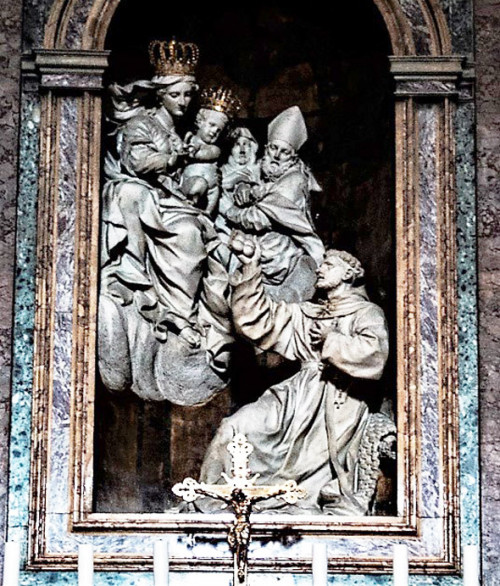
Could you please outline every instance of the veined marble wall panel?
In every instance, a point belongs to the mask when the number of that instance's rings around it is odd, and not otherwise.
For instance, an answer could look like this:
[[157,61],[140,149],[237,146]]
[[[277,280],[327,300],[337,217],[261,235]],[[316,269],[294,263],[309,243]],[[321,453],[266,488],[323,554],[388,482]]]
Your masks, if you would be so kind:
[[2,17],[2,31],[0,43],[0,131],[2,138],[0,145],[0,328],[0,576],[3,568],[3,539],[6,529],[8,466],[8,444],[10,409],[10,397],[12,334],[12,319],[14,280],[17,173],[19,102],[21,3],[8,0],[0,0],[0,13]]
[[23,51],[29,51],[37,47],[41,47],[43,44],[44,29],[54,0],[17,0],[17,2],[22,9],[23,13],[22,36],[22,45]]
[[75,196],[77,189],[76,167],[75,162],[77,154],[77,135],[75,131],[77,122],[77,98],[69,98],[62,99],[59,145],[59,186],[57,206],[57,251],[55,277],[56,281],[55,310],[56,317],[54,343],[54,359],[52,417],[53,424],[50,443],[53,454],[50,463],[49,490],[49,515],[56,513],[67,513],[69,509],[69,477],[68,473],[70,445],[70,403],[72,359],[73,296],[74,274],[76,206]]
[[35,295],[36,239],[37,226],[36,221],[40,109],[38,95],[26,93],[21,98],[21,125],[19,159],[19,189],[17,207],[17,275],[15,289],[15,309],[13,349],[11,420],[11,429],[9,451],[9,510],[7,539],[20,542],[26,556],[28,510],[28,494],[25,489],[30,467],[30,453],[31,401],[33,378],[33,342]]
[[[419,150],[419,184],[420,258],[420,289],[421,385],[420,391],[424,433],[422,435],[421,451],[422,465],[422,499],[427,515],[434,517],[443,512],[440,488],[436,480],[439,468],[439,448],[435,440],[439,435],[439,413],[436,407],[439,403],[438,355],[436,342],[438,337],[437,254],[437,167],[435,148],[438,132],[439,107],[432,105],[419,107],[418,114]],[[425,473],[426,469],[434,471],[430,476]]]
[[476,225],[474,175],[475,171],[473,131],[474,125],[474,111],[472,102],[459,104],[456,117],[457,139],[457,187],[461,196],[458,202],[457,229],[458,247],[459,332],[459,382],[461,387],[469,389],[469,393],[461,393],[460,398],[461,446],[461,483],[466,505],[463,512],[465,522],[463,530],[464,543],[479,543],[479,531],[477,513],[479,509],[479,485],[478,397],[477,342],[476,257],[475,243],[476,239]]
[[497,3],[491,0],[476,0],[477,121],[478,244],[480,381],[481,395],[481,464],[483,569],[484,583],[493,586],[500,586],[500,404],[499,400],[500,376],[498,361],[500,342],[500,175],[500,81],[498,73],[500,66],[500,53],[498,41],[500,34],[500,16]]
[[459,54],[472,58],[474,41],[473,36],[474,25],[473,22],[473,0],[440,0],[440,4],[446,16],[452,40],[453,52]]
[[412,31],[414,38],[416,53],[420,55],[431,54],[431,39],[426,21],[425,20],[421,5],[420,3],[413,0],[401,0],[400,3],[403,11],[405,15],[412,24]]

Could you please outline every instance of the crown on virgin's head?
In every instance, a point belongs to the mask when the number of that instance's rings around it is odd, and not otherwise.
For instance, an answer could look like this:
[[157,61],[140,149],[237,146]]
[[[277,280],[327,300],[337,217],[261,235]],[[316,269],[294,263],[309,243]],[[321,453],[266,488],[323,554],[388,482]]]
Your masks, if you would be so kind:
[[161,41],[157,40],[153,41],[149,44],[149,55],[151,64],[153,65],[157,76],[164,76],[176,74],[185,75],[193,75],[199,58],[199,47],[194,43],[189,43],[179,42],[174,39],[167,41]]
[[224,113],[230,118],[235,117],[242,107],[241,101],[232,90],[221,87],[210,87],[202,91],[200,97],[200,107]]

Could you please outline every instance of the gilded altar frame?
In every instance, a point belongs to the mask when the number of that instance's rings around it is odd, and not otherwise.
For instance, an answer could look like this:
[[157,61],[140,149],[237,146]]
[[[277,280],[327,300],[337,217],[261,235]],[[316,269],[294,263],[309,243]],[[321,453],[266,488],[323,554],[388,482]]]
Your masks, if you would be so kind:
[[[316,537],[336,541],[329,563],[332,572],[381,573],[390,571],[393,542],[407,541],[411,547],[411,566],[416,572],[441,574],[458,572],[460,562],[458,441],[457,318],[454,118],[456,101],[470,90],[462,56],[453,55],[444,15],[435,0],[414,0],[411,7],[396,0],[374,0],[385,20],[393,47],[391,69],[395,82],[396,226],[397,256],[398,516],[355,519],[258,517],[253,526],[260,549],[250,553],[251,567],[264,571],[304,572],[310,567],[309,548]],[[108,52],[103,51],[105,35],[119,0],[56,0],[49,15],[44,46],[25,61],[25,73],[37,78],[41,101],[36,303],[29,540],[29,569],[75,569],[77,542],[94,539],[101,545],[95,561],[98,569],[140,570],[152,567],[152,557],[138,542],[169,535],[180,543],[170,562],[173,570],[192,569],[193,561],[187,542],[195,542],[196,570],[232,568],[229,551],[206,548],[214,537],[223,543],[227,516],[152,514],[102,514],[92,512],[93,431],[98,263],[102,77],[107,65]],[[68,485],[55,489],[55,461],[62,453]],[[426,510],[429,489],[421,472],[432,471],[434,510]],[[278,553],[269,546],[273,538],[298,542]],[[61,218],[61,200],[65,199],[72,211],[71,218]],[[72,294],[61,294],[60,285],[67,278]],[[66,400],[54,399],[68,380]],[[62,431],[67,434],[66,448],[55,435]],[[359,545],[360,537],[369,542],[373,547]]]

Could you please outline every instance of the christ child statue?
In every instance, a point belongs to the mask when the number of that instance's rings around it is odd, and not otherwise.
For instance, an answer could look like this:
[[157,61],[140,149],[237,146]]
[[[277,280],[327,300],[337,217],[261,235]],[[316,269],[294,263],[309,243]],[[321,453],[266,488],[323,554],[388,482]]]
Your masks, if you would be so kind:
[[217,163],[222,150],[216,144],[230,121],[234,117],[241,107],[238,98],[229,90],[222,88],[212,88],[201,93],[201,106],[196,118],[196,132],[188,132],[184,139],[184,145],[188,158],[188,163],[183,171],[181,183],[181,188],[185,196],[192,200],[195,205],[206,210],[208,214],[214,216],[217,209],[220,192],[218,167]]

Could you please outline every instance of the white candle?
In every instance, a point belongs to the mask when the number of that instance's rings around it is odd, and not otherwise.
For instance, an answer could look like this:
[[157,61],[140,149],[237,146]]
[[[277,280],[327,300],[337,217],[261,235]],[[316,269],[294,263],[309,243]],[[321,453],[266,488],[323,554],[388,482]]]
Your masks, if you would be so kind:
[[6,542],[4,552],[3,586],[19,586],[20,561],[20,545],[15,542]]
[[154,544],[154,586],[168,586],[169,578],[169,560],[168,541],[156,541]]
[[408,549],[405,544],[395,544],[393,548],[393,586],[408,586],[409,580]]
[[463,582],[464,586],[479,586],[480,580],[479,546],[475,545],[468,545],[463,548]]
[[93,586],[94,558],[92,544],[79,544],[78,559],[78,586]]
[[313,545],[312,573],[313,577],[313,586],[326,586],[328,581],[328,562],[327,547],[325,543],[317,543]]

